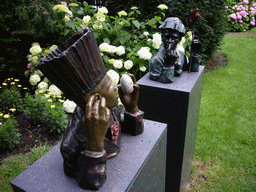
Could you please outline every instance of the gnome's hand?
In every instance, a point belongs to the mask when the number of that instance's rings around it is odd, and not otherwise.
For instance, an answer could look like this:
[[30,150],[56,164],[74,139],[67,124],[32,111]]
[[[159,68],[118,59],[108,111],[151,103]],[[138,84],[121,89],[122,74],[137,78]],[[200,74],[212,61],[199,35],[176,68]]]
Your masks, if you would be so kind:
[[175,63],[179,56],[178,55],[176,51],[177,50],[174,50],[170,49],[172,50],[167,50],[166,53],[164,66],[167,67],[174,66]]
[[140,85],[136,84],[136,79],[134,75],[126,73],[126,74],[130,76],[134,84],[133,87],[134,88],[133,92],[129,94],[125,94],[122,89],[120,85],[118,87],[119,96],[121,100],[121,101],[125,107],[126,111],[133,114],[138,112],[139,111],[137,103],[138,102],[139,92],[139,86]]
[[104,148],[104,140],[110,121],[110,111],[106,106],[106,101],[104,97],[101,97],[97,94],[93,94],[95,95],[90,96],[86,106],[84,119],[83,122],[83,126],[85,130],[86,138],[86,150],[96,152],[102,152]]
[[192,48],[193,53],[198,54],[202,46],[202,45],[199,39],[195,38],[192,43],[193,50]]

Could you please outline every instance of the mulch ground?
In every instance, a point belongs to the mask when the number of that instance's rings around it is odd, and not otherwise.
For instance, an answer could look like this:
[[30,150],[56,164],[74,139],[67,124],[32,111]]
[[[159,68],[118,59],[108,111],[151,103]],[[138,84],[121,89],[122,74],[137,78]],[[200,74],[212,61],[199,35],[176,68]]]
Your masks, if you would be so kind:
[[[14,155],[22,153],[24,154],[28,152],[34,147],[39,145],[40,144],[44,145],[46,143],[50,145],[54,145],[61,141],[63,134],[63,132],[59,134],[55,135],[51,133],[50,132],[50,128],[48,124],[46,123],[35,125],[32,120],[27,118],[24,113],[21,113],[16,116],[16,119],[19,125],[19,132],[21,135],[20,139],[20,143],[15,149],[11,150],[0,150],[0,164],[1,166],[3,160],[11,155]],[[227,58],[223,56],[224,55],[220,53],[216,53],[213,58],[209,58],[206,68],[206,73],[210,71],[215,70],[219,68],[224,67],[227,65]],[[255,38],[256,36],[256,32],[234,33],[229,32],[225,35],[232,36],[249,36],[253,38]]]
[[28,152],[34,147],[39,145],[42,144],[42,145],[46,143],[50,145],[56,145],[60,140],[61,142],[62,136],[64,131],[59,134],[56,134],[50,133],[50,128],[49,124],[45,123],[37,124],[37,125],[33,123],[32,119],[27,118],[25,114],[24,113],[20,113],[15,117],[19,125],[19,133],[21,134],[19,144],[15,149],[11,150],[7,150],[1,149],[0,152],[0,164],[1,166],[3,160],[11,155],[14,155],[22,153],[24,154]]

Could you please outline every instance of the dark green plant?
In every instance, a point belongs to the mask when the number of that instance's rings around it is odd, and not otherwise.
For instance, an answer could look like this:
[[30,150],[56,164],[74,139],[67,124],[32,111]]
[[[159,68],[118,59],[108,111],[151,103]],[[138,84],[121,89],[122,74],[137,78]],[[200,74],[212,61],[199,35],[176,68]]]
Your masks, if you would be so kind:
[[[11,68],[14,63],[15,63],[17,59],[13,60],[14,55],[17,53],[17,48],[15,48],[16,43],[20,41],[20,39],[15,36],[12,32],[12,31],[16,30],[16,26],[18,22],[14,15],[14,11],[15,5],[18,2],[14,1],[2,1],[0,4],[0,10],[1,8],[0,17],[0,28],[1,34],[0,41],[2,49],[1,48],[0,65],[0,72],[4,71],[4,72]],[[0,81],[1,83],[4,79],[1,78],[5,75],[0,75]]]
[[66,126],[68,121],[67,118],[67,114],[66,114],[62,105],[60,102],[52,102],[54,103],[47,102],[45,108],[44,114],[46,117],[46,119],[50,126],[50,132],[52,132],[55,134],[59,133],[64,130]]
[[3,149],[12,149],[19,144],[19,140],[20,134],[18,131],[18,124],[14,117],[10,116],[5,122],[1,122],[0,125],[0,148]]
[[12,86],[8,87],[8,85],[5,81],[2,85],[3,86],[3,90],[1,94],[0,92],[0,103],[2,103],[1,110],[2,111],[6,111],[6,112],[10,110],[11,108],[15,108],[15,111],[18,112],[22,110],[23,106],[22,107],[23,102],[22,101],[22,97],[20,91],[15,84],[16,83],[14,81],[10,84],[15,83]]
[[168,13],[166,13],[166,17],[179,17],[182,21],[186,28],[192,30],[193,26],[190,22],[188,16],[191,10],[196,9],[196,8],[200,9],[200,20],[196,24],[195,33],[201,41],[202,45],[201,54],[203,57],[203,64],[205,64],[209,57],[211,57],[217,48],[221,43],[226,31],[227,21],[227,15],[225,9],[226,0],[209,0],[205,1],[193,0],[185,0],[179,1],[175,0],[169,1],[152,1],[154,0],[146,1],[144,0],[140,1],[132,0],[128,1],[122,0],[110,0],[108,3],[108,9],[114,12],[121,9],[128,10],[132,6],[137,6],[141,11],[141,19],[147,19],[151,18],[157,10],[154,8],[161,4],[166,4],[168,7]]
[[15,10],[16,15],[18,16],[19,24],[18,26],[21,31],[25,30],[27,34],[31,35],[36,38],[37,38],[51,34],[53,34],[56,30],[56,29],[52,24],[54,15],[52,9],[53,5],[58,3],[61,1],[57,0],[48,1],[40,0],[35,1],[33,0],[21,0],[16,7]]
[[27,93],[26,94],[24,99],[25,103],[25,107],[26,109],[24,111],[25,113],[28,117],[33,119],[35,125],[36,124],[44,121],[44,117],[43,114],[45,109],[45,105],[46,101],[42,99],[42,96],[40,95],[36,95],[32,96],[31,94]]

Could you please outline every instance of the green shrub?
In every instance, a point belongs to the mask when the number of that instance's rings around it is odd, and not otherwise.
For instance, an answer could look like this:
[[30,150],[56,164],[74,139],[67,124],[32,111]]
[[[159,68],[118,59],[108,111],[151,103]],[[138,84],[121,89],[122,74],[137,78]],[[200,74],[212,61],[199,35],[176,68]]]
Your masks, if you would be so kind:
[[20,93],[20,90],[16,87],[19,85],[16,85],[16,81],[18,81],[19,80],[14,80],[10,78],[8,78],[2,85],[3,90],[2,91],[0,94],[0,103],[2,104],[1,109],[1,111],[7,111],[13,108],[14,108],[16,109],[14,110],[18,112],[22,110],[23,106],[22,107],[23,102],[22,101],[22,97]]
[[67,116],[61,103],[59,102],[55,102],[53,103],[47,102],[45,107],[45,111],[44,113],[46,117],[46,119],[50,126],[50,132],[53,132],[54,134],[59,133],[63,130],[64,130],[67,124],[68,120],[67,121]]
[[[0,5],[1,12],[0,13],[0,28],[1,34],[0,41],[2,49],[1,48],[0,65],[0,72],[4,71],[5,70],[6,71],[11,68],[12,65],[18,61],[14,60],[13,59],[13,55],[17,53],[16,42],[21,41],[11,32],[15,30],[16,30],[17,20],[14,15],[15,15],[14,10],[15,5],[15,1],[2,1]],[[5,76],[0,75],[0,79],[1,81],[5,80],[1,78],[1,77]]]
[[41,95],[36,95],[32,96],[31,94],[27,93],[26,94],[24,99],[25,101],[26,109],[24,111],[28,118],[32,118],[35,124],[42,122],[43,122],[44,118],[43,114],[45,109],[45,100],[43,100]]
[[[18,131],[18,126],[17,122],[14,117],[10,116],[10,118],[8,114],[7,115],[0,117],[1,123],[0,121],[0,148],[3,149],[13,149],[18,143],[19,145],[19,140],[20,134]],[[3,118],[4,117],[9,118],[4,122],[1,121],[4,121]],[[3,115],[2,112],[1,114]]]
[[189,20],[188,16],[190,11],[196,8],[200,8],[200,20],[196,24],[195,33],[198,37],[202,43],[201,55],[204,57],[203,64],[205,64],[209,57],[211,57],[217,48],[221,43],[226,31],[227,21],[227,15],[225,10],[225,6],[226,0],[204,1],[198,0],[166,1],[147,1],[143,0],[139,1],[133,0],[128,1],[122,0],[110,0],[108,3],[108,8],[114,12],[121,9],[126,10],[130,9],[131,6],[136,6],[141,10],[141,19],[147,19],[152,18],[152,15],[154,15],[156,9],[155,9],[158,5],[163,3],[168,6],[168,12],[165,17],[171,17],[175,16],[180,18],[187,29],[192,29],[193,27]]
[[228,28],[229,26],[228,31],[243,32],[244,32],[250,29],[254,26],[255,26],[256,8],[256,4],[255,1],[250,1],[248,0],[247,2],[245,1],[237,2],[232,2],[227,4],[226,8],[229,15],[228,19],[229,23]]

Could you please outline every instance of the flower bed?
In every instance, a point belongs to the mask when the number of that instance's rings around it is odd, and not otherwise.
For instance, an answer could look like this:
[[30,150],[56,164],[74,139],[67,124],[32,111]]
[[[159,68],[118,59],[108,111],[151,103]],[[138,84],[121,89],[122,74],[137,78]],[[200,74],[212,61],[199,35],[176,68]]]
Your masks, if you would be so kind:
[[256,1],[242,0],[240,2],[236,4],[234,3],[228,6],[226,6],[227,10],[228,15],[229,13],[230,31],[232,31],[242,32],[246,31],[254,26],[255,26],[256,6]]

